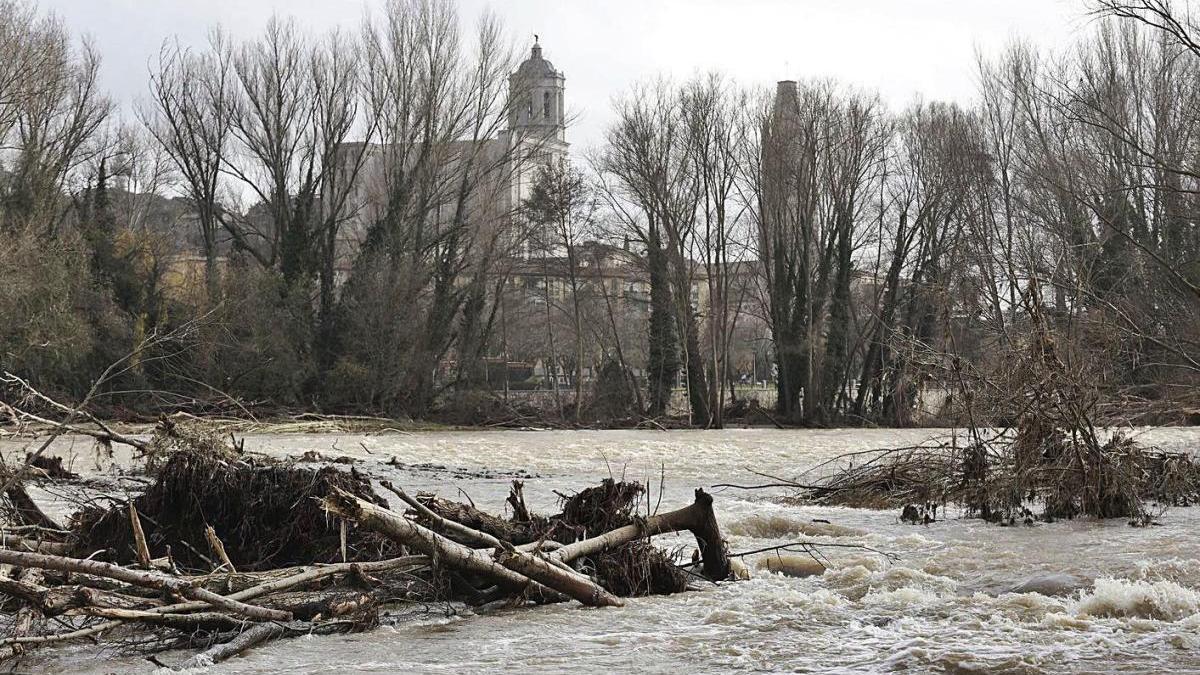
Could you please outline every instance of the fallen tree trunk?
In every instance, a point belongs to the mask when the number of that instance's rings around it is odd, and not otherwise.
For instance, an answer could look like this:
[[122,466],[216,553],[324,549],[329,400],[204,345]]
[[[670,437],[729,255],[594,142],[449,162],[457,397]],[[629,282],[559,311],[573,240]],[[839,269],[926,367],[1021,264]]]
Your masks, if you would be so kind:
[[[416,499],[410,496],[402,490],[395,487],[388,481],[382,481],[381,485],[393,493],[430,522],[449,534],[457,534],[467,543],[473,543],[480,546],[500,550],[512,550],[516,553],[536,553],[538,541],[515,547],[511,544],[503,541],[488,533],[479,531],[460,523],[447,519],[436,513]],[[553,559],[547,559],[552,563],[556,564],[568,574],[578,574],[575,570],[564,563]],[[515,569],[512,565],[522,565],[521,561],[513,561],[505,566]]]
[[[41,516],[15,480],[0,486],[0,499],[26,507],[10,510],[12,522],[0,530],[0,566],[18,568],[0,576],[1,622],[11,627],[0,641],[0,660],[17,656],[27,649],[79,640],[116,641],[156,650],[193,646],[206,651],[182,665],[190,667],[218,662],[270,639],[306,634],[365,630],[377,624],[384,609],[399,602],[577,601],[590,606],[621,606],[624,597],[686,590],[686,578],[673,554],[651,544],[650,535],[684,529],[694,532],[704,556],[705,569],[714,579],[727,560],[710,499],[700,490],[692,507],[646,520],[636,513],[643,487],[611,479],[562,499],[562,513],[550,517],[530,514],[519,483],[514,483],[509,502],[516,516],[512,520],[487,514],[474,507],[393,490],[412,511],[390,510],[364,474],[327,467],[316,470],[250,458],[221,438],[194,430],[162,428],[153,436],[157,476],[144,493],[102,508],[92,501],[71,518],[69,531]],[[344,526],[353,520],[361,527],[351,533]],[[98,551],[112,557],[93,560]],[[150,558],[156,549],[167,558]]]
[[31,525],[46,529],[60,530],[61,526],[48,516],[44,512],[28,494],[19,480],[9,477],[10,483],[5,493],[22,525]]
[[[245,589],[226,596],[229,600],[244,601],[286,590],[332,576],[351,572],[355,567],[372,572],[388,571],[427,564],[429,560],[426,556],[408,556],[389,560],[361,563],[344,563],[305,569],[295,574]],[[22,645],[47,645],[95,637],[103,633],[121,626],[125,621],[118,619],[80,629],[48,635],[16,636],[0,639],[0,648],[10,648]],[[201,600],[154,607],[144,611],[150,614],[180,614],[202,610],[212,605]],[[14,596],[42,599],[38,594],[46,589],[9,580],[13,585],[0,586],[0,592],[11,592]],[[48,593],[54,593],[56,589],[49,589]],[[5,655],[0,651],[0,659]]]
[[268,598],[263,602],[272,608],[289,611],[297,621],[315,621],[359,614],[376,606],[376,600],[371,594],[362,591],[341,589],[325,591],[301,591],[278,594]]
[[[508,521],[482,511],[470,505],[451,501],[432,495],[421,494],[417,499],[429,511],[446,520],[463,525],[475,531],[484,533],[501,540],[517,545],[529,544],[541,538],[542,529],[539,524],[531,521],[517,522]],[[452,533],[447,532],[447,537],[469,545],[469,541],[462,541]]]
[[286,632],[285,628],[277,624],[271,623],[265,623],[252,626],[228,642],[216,645],[205,651],[195,655],[175,668],[177,670],[186,670],[209,667],[215,664],[237,655],[244,651],[264,642],[280,637]]
[[42,606],[44,595],[48,589],[39,585],[32,584],[23,579],[15,579],[0,575],[0,593],[7,595],[27,603]]
[[441,560],[451,567],[469,571],[487,576],[502,584],[519,587],[532,584],[535,588],[544,587],[575,599],[588,606],[623,606],[622,601],[598,585],[575,573],[570,573],[545,559],[514,549],[497,549],[494,559],[482,551],[457,543],[389,510],[358,498],[343,491],[339,491],[325,500],[326,508],[337,515],[357,521],[363,526],[393,538],[397,541]]
[[340,492],[325,498],[325,508],[333,514],[356,521],[360,526],[373,530],[425,553],[433,558],[434,562],[446,562],[452,567],[485,575],[502,584],[516,588],[532,585],[535,589],[540,585],[521,575],[497,564],[483,552],[452,541],[391,511],[359,499],[348,493]]
[[77,586],[61,586],[48,589],[42,594],[43,610],[49,615],[61,614],[70,610],[89,606],[94,607],[118,609],[135,609],[146,610],[161,606],[163,602],[156,598],[139,597],[116,592],[75,585]]
[[[161,601],[153,598],[144,598],[77,585],[47,587],[27,581],[32,578],[23,573],[20,580],[0,576],[0,592],[22,601],[37,608],[47,616],[56,616],[77,609],[88,607],[127,609],[146,609],[147,605],[161,605]],[[199,603],[201,608],[208,607],[207,603]],[[31,568],[27,571],[40,571],[35,568]]]
[[235,581],[242,589],[225,595],[231,599],[245,601],[273,593],[289,590],[341,574],[389,572],[399,570],[409,570],[430,565],[430,557],[422,555],[412,555],[371,562],[336,563],[321,565],[290,568],[269,573],[247,573],[241,572],[220,577],[211,577],[203,578],[204,583],[218,586],[223,582]]
[[9,653],[0,652],[0,660],[10,657],[21,645],[42,645],[53,644],[87,638],[93,638],[107,631],[121,626],[123,622],[118,620],[114,620],[88,627],[65,632],[47,635],[19,636],[0,639],[0,647]]
[[492,548],[501,548],[503,545],[500,539],[488,533],[477,530],[459,522],[444,517],[429,508],[400,489],[395,487],[388,481],[381,481],[380,485],[394,494],[432,524],[438,527],[449,534],[457,534],[464,539],[463,543]]
[[495,550],[495,558],[500,564],[573,598],[588,606],[625,606],[623,601],[603,587],[569,568],[561,567],[554,562],[540,556],[527,553],[509,547]]
[[64,555],[73,551],[75,547],[74,543],[37,540],[7,536],[2,536],[0,540],[0,548],[53,555]]
[[287,613],[258,607],[225,597],[175,578],[155,572],[132,570],[103,562],[5,550],[0,550],[0,562],[17,566],[87,574],[110,578],[134,585],[156,589],[173,591],[185,597],[206,603],[225,610],[254,619],[288,621],[291,617]]
[[83,607],[76,611],[86,615],[131,622],[142,622],[154,625],[166,626],[191,631],[202,628],[241,626],[246,621],[224,613],[212,611],[183,614],[158,612],[134,609],[99,607]]
[[670,532],[689,531],[695,536],[702,560],[702,569],[705,576],[712,581],[726,580],[730,574],[728,552],[720,532],[712,506],[713,497],[698,487],[695,492],[695,501],[687,507],[647,518],[643,522],[630,524],[595,537],[562,546],[549,555],[565,563],[598,553],[637,539]]

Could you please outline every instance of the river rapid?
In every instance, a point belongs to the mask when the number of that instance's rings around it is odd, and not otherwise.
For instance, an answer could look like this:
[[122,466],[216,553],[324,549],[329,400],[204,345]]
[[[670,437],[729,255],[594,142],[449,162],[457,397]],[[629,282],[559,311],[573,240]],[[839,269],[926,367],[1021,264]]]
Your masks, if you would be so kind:
[[[669,597],[631,599],[624,608],[588,609],[576,604],[477,612],[461,607],[415,607],[391,624],[363,634],[301,638],[273,643],[210,670],[233,673],[419,672],[440,673],[511,672],[829,672],[1059,673],[1200,672],[1200,508],[1168,509],[1153,527],[1133,528],[1120,521],[1081,520],[1003,528],[963,517],[952,508],[941,522],[917,526],[900,524],[895,511],[784,505],[782,491],[715,490],[715,509],[732,551],[746,551],[799,540],[830,544],[860,544],[896,555],[896,560],[853,548],[827,547],[825,573],[798,579],[761,568],[777,553],[747,557],[754,578]],[[349,455],[373,477],[391,479],[409,491],[432,490],[454,499],[465,491],[479,507],[500,512],[512,477],[526,479],[525,493],[531,509],[556,513],[556,491],[578,490],[610,475],[651,484],[651,502],[666,510],[689,504],[695,487],[759,481],[750,470],[787,477],[848,451],[915,444],[951,432],[935,430],[728,430],[720,431],[515,431],[247,436],[246,449],[281,457],[315,450],[326,456]],[[56,653],[43,667],[84,672],[141,672],[155,668],[137,657],[94,658],[94,646]],[[1146,429],[1134,433],[1139,442],[1175,450],[1200,451],[1200,429]],[[54,448],[84,466],[94,462],[84,442]],[[792,571],[813,567],[800,556],[769,563]],[[667,537],[663,544],[691,545],[685,537]],[[0,446],[13,453],[21,449],[8,440]]]

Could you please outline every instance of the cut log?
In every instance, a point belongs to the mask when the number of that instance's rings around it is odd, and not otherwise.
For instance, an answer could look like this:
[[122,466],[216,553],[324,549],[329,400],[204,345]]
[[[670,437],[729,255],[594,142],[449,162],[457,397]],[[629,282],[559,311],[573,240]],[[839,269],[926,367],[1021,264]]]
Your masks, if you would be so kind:
[[702,560],[702,569],[705,576],[714,582],[726,579],[731,575],[727,548],[721,534],[712,506],[713,497],[698,487],[695,492],[695,501],[687,507],[647,518],[643,522],[631,524],[592,538],[565,545],[552,552],[550,556],[565,562],[596,554],[633,540],[670,532],[689,531],[695,536]]

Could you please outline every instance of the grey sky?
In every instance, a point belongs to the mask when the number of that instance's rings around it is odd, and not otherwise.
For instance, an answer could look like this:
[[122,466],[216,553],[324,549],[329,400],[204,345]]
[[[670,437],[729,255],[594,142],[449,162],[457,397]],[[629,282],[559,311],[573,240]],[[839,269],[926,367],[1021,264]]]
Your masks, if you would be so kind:
[[[718,69],[747,84],[770,84],[778,80],[826,77],[880,92],[890,105],[899,109],[916,98],[969,101],[975,88],[974,50],[993,53],[1017,36],[1047,48],[1067,44],[1088,23],[1079,0],[460,0],[460,13],[470,22],[486,7],[500,15],[515,41],[527,49],[534,33],[540,34],[545,54],[567,77],[567,104],[579,121],[567,134],[577,150],[596,144],[610,115],[610,99],[636,81],[664,73],[682,79],[698,71]],[[207,29],[218,22],[237,36],[252,36],[274,12],[295,16],[302,25],[315,29],[336,25],[355,27],[369,7],[377,7],[382,0],[40,0],[40,5],[61,15],[74,31],[91,35],[104,57],[103,83],[124,104],[144,94],[148,63],[166,37],[176,35],[186,44],[203,45]]]

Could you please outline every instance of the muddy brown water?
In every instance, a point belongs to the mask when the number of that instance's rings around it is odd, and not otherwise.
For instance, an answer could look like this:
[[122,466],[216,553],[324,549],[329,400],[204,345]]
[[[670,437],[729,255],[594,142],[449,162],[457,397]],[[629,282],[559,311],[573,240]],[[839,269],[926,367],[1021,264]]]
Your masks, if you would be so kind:
[[[675,596],[630,600],[625,608],[596,610],[570,605],[477,612],[461,607],[431,606],[408,609],[390,625],[358,635],[307,637],[274,643],[208,670],[233,673],[419,672],[438,673],[513,672],[831,672],[1059,673],[1200,672],[1200,508],[1168,509],[1153,528],[1132,528],[1119,521],[1080,520],[1009,529],[962,518],[952,509],[947,520],[924,526],[900,525],[895,512],[778,504],[778,492],[716,491],[719,520],[734,552],[794,541],[861,544],[898,555],[896,562],[857,549],[826,549],[829,568],[823,575],[798,578],[759,570],[769,553],[747,559],[754,578]],[[246,448],[276,456],[298,456],[307,450],[358,458],[360,468],[414,490],[436,490],[452,498],[462,489],[481,507],[501,511],[511,477],[525,477],[530,507],[553,512],[557,499],[553,492],[580,489],[609,474],[653,484],[652,503],[658,503],[660,476],[665,476],[662,509],[688,504],[693,488],[723,482],[755,482],[750,470],[786,476],[847,451],[918,443],[947,432],[932,430],[471,432],[363,435],[343,434],[250,435]],[[155,666],[137,657],[108,653],[98,657],[94,646],[43,653],[22,666],[37,671],[150,672]],[[1200,429],[1145,429],[1135,431],[1140,442],[1178,450],[1200,451]],[[76,470],[110,472],[112,460],[97,458],[86,440],[64,438],[53,451],[71,458]],[[27,443],[4,439],[0,450],[18,455]],[[802,560],[783,559],[774,567],[805,567]],[[187,655],[165,654],[159,657],[168,664]],[[662,543],[688,545],[682,536]]]

